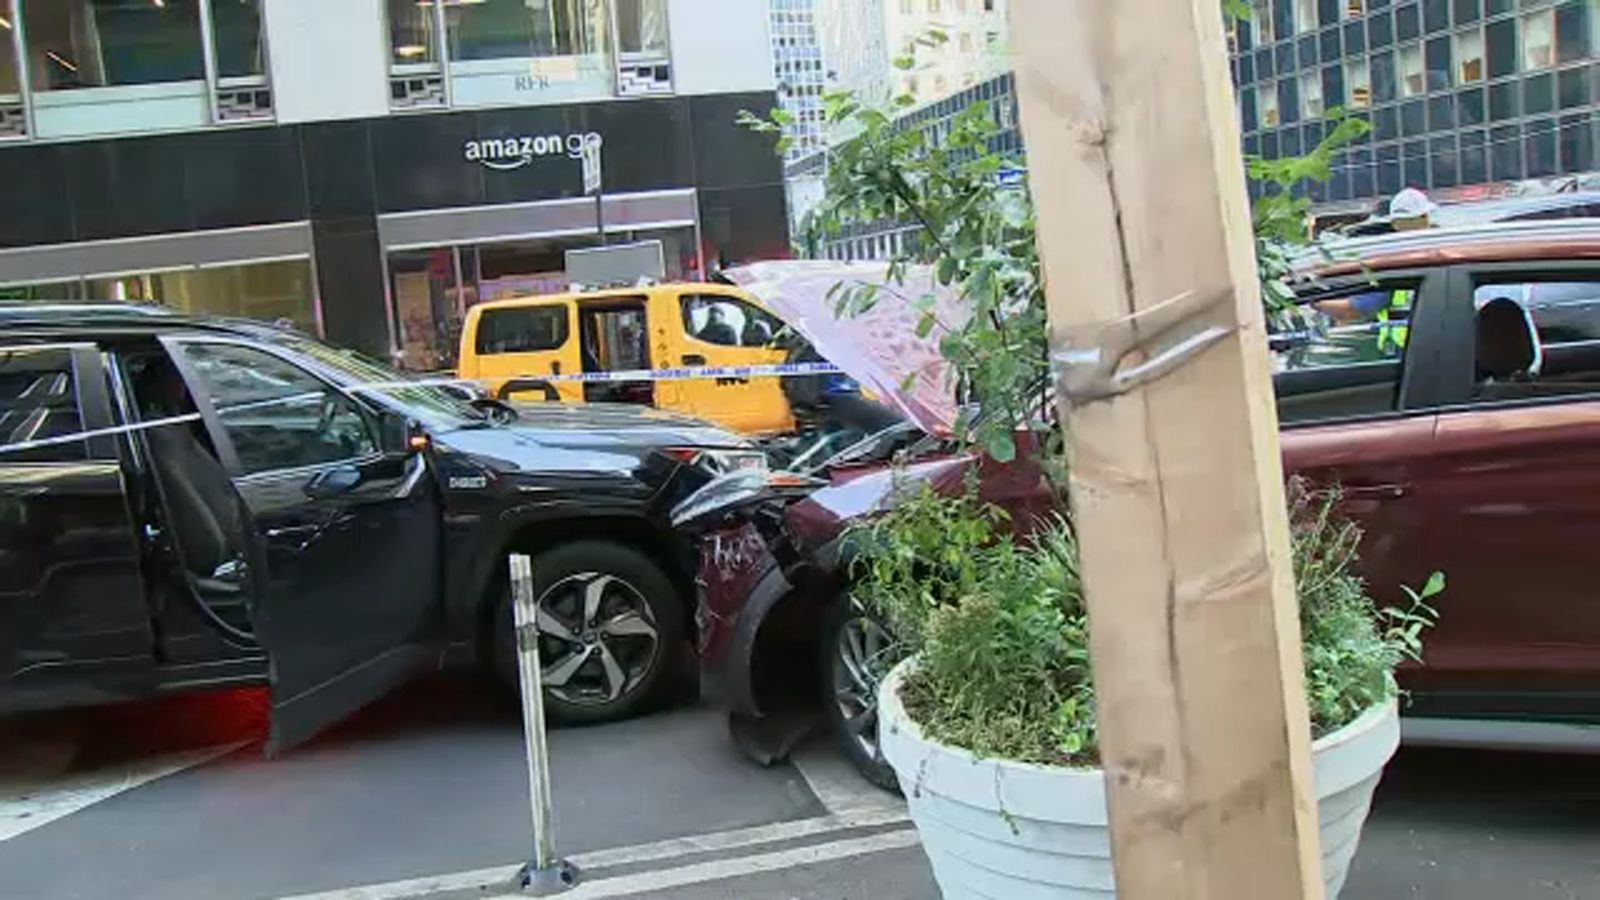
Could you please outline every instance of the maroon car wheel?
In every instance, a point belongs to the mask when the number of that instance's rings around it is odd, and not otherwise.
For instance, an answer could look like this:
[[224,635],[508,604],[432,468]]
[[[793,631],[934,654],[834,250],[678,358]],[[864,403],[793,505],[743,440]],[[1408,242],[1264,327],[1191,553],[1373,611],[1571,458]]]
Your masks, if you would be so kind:
[[895,640],[887,630],[852,601],[837,603],[825,620],[822,638],[822,658],[820,668],[823,681],[825,712],[841,750],[862,775],[879,787],[898,793],[899,787],[895,774],[883,756],[878,739],[877,690],[879,682],[899,658]]

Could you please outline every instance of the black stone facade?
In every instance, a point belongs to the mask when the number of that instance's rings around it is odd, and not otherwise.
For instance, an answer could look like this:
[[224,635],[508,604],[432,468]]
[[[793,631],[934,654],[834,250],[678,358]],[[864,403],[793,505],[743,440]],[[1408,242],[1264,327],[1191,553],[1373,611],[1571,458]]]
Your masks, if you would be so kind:
[[375,217],[387,213],[529,202],[581,196],[579,161],[564,156],[541,159],[513,171],[497,171],[464,158],[467,141],[515,136],[600,133],[604,140],[604,190],[609,194],[696,187],[705,241],[725,263],[783,255],[789,246],[782,164],[770,136],[753,133],[734,122],[740,109],[766,110],[776,103],[772,92],[757,92],[552,106],[469,110],[20,146],[0,149],[0,249],[311,220],[324,326],[329,340],[385,355],[389,344],[382,255]]

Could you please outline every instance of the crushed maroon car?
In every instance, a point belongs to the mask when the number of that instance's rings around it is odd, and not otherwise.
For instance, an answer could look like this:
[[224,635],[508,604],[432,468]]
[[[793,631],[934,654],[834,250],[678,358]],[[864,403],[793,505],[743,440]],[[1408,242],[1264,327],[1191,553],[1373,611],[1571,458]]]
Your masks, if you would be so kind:
[[[1364,528],[1363,573],[1380,603],[1402,602],[1401,584],[1422,585],[1435,569],[1449,575],[1440,623],[1427,638],[1423,665],[1404,669],[1406,740],[1415,743],[1534,747],[1597,746],[1600,721],[1600,595],[1594,589],[1600,533],[1600,220],[1488,226],[1350,241],[1334,265],[1323,264],[1296,288],[1308,327],[1271,336],[1285,470],[1343,488],[1347,510]],[[898,481],[925,481],[941,492],[957,492],[975,466],[982,496],[1024,522],[1052,509],[1052,495],[1041,470],[1024,454],[1008,465],[964,454],[952,443],[907,423],[874,436],[808,472],[734,473],[680,505],[673,520],[696,538],[700,556],[699,642],[707,691],[729,709],[732,734],[747,754],[766,764],[781,758],[810,730],[825,723],[863,775],[892,790],[895,779],[878,754],[870,661],[891,639],[850,596],[846,530],[893,500]]]

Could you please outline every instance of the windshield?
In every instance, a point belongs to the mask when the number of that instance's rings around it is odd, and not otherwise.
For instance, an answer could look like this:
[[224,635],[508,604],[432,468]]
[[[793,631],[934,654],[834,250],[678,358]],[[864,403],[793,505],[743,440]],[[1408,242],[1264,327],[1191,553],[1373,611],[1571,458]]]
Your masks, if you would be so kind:
[[432,423],[484,422],[489,420],[488,415],[442,387],[433,384],[415,383],[417,379],[353,350],[337,348],[300,336],[296,336],[286,341],[290,347],[343,377],[345,389],[365,394],[399,407],[409,414]]

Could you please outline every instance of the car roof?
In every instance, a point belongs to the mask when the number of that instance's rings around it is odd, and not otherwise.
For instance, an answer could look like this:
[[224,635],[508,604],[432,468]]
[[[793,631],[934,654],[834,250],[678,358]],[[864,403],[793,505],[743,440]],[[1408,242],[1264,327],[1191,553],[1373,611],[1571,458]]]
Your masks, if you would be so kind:
[[1500,221],[1515,221],[1525,217],[1546,216],[1558,218],[1555,214],[1562,213],[1573,215],[1575,211],[1585,211],[1589,209],[1600,209],[1600,191],[1571,191],[1537,196],[1513,197],[1442,205],[1434,212],[1434,221],[1444,227],[1458,227]]
[[76,334],[103,334],[113,332],[154,334],[180,332],[219,333],[266,340],[284,334],[283,329],[257,320],[214,316],[195,315],[151,304],[115,303],[32,302],[7,302],[0,302],[0,339],[16,337],[70,337]]
[[1589,259],[1600,260],[1600,219],[1569,219],[1549,221],[1503,222],[1456,228],[1441,228],[1329,241],[1325,245],[1327,253],[1317,250],[1302,253],[1295,261],[1296,273],[1328,278],[1362,272],[1496,262]]
[[675,282],[642,286],[590,291],[517,296],[478,304],[472,309],[491,310],[524,307],[578,301],[635,298],[644,295],[667,292],[677,293],[690,292],[734,297],[761,305],[757,300],[742,288],[714,282]]

